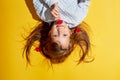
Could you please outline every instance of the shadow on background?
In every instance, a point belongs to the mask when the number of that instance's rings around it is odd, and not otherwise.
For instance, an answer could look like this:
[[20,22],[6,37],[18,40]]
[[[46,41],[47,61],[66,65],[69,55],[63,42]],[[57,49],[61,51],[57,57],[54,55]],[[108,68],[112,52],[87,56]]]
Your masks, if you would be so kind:
[[33,0],[25,0],[25,2],[32,16],[35,20],[41,21],[37,14],[36,13],[33,3]]

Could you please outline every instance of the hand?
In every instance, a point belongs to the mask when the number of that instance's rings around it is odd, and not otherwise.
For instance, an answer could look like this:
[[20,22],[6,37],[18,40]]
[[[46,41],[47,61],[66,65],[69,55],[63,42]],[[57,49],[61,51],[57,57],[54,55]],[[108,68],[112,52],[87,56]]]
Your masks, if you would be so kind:
[[51,8],[50,14],[52,15],[55,20],[60,19],[60,15],[58,7],[58,3],[56,3],[52,5]]

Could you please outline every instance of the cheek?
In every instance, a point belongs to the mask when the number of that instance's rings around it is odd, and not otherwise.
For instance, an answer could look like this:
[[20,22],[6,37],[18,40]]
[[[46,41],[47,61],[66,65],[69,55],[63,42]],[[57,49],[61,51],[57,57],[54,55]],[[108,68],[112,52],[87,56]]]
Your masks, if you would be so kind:
[[50,30],[48,34],[48,37],[51,37],[52,31]]
[[66,33],[70,35],[72,33],[70,29],[68,27],[64,29]]
[[62,44],[66,46],[69,44],[70,38],[68,37],[64,38],[61,40],[61,42]]
[[69,44],[69,41],[65,41],[67,42],[64,42],[62,46],[63,46],[64,49],[67,49]]
[[55,28],[51,28],[51,30],[49,32],[49,36],[53,35],[54,34],[55,34],[56,29]]

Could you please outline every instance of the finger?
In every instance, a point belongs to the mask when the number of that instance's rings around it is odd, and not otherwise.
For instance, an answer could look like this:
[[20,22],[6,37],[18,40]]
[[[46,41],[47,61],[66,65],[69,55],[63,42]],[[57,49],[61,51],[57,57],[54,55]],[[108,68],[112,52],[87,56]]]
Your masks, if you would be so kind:
[[57,15],[61,15],[60,14],[58,11],[54,10],[50,11],[51,14],[53,14],[53,13]]
[[59,13],[59,9],[55,8],[55,9],[52,10],[56,12]]
[[59,14],[54,12],[51,12],[51,14],[53,17],[58,16],[59,16]]
[[55,3],[54,6],[54,10],[57,10],[55,11],[59,12],[58,3]]
[[51,12],[51,14],[53,17],[54,18],[60,18],[60,15],[53,12]]
[[57,12],[59,11],[53,10],[53,13],[57,14],[57,15],[61,13]]

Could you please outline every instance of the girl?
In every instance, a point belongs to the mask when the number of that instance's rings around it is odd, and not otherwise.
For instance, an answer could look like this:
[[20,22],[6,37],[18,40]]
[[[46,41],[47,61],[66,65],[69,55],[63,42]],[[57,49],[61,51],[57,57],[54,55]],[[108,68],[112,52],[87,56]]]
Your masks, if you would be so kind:
[[[82,22],[85,17],[87,13],[87,8],[89,4],[89,0],[69,0],[71,1],[65,0],[33,0],[33,3],[35,7],[37,14],[43,22],[36,27],[35,28],[26,39],[26,44],[24,48],[24,52],[25,52],[28,63],[30,63],[30,61],[29,57],[31,48],[33,45],[35,41],[39,41],[40,44],[38,49],[40,49],[41,54],[47,58],[52,62],[50,63],[60,63],[64,61],[71,53],[73,51],[74,47],[76,44],[80,46],[82,53],[82,55],[79,60],[79,64],[81,61],[85,61],[85,58],[89,51],[90,47],[90,42],[89,37],[87,33],[84,29],[83,27],[89,26],[86,23]],[[76,11],[77,13],[74,12]]]

